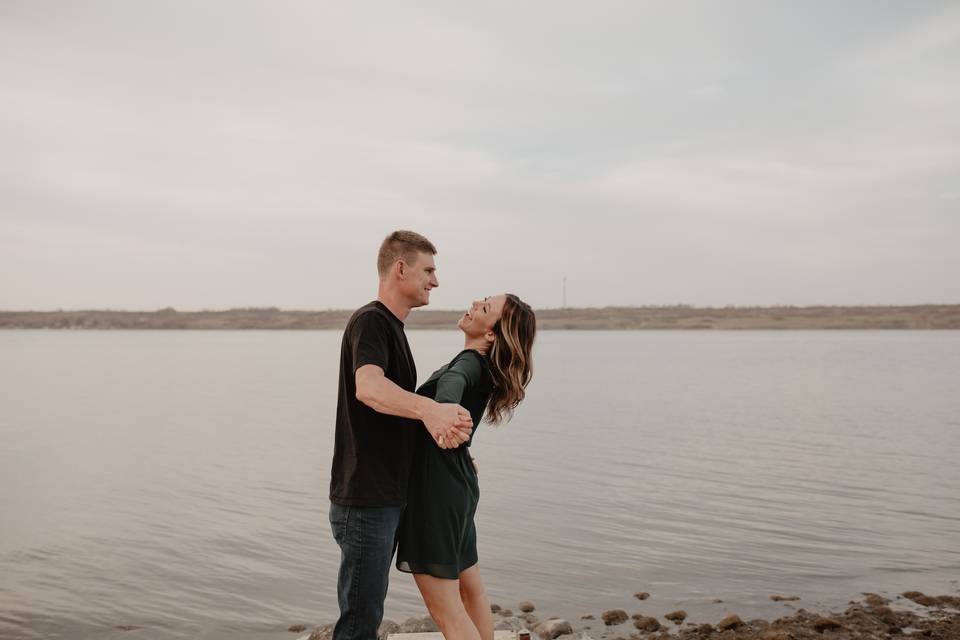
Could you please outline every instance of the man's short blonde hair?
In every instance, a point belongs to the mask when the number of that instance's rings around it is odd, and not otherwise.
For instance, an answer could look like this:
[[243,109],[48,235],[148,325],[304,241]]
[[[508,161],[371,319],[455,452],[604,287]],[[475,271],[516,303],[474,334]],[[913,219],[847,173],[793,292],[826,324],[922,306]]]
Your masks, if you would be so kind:
[[435,256],[437,252],[435,246],[425,237],[412,231],[404,230],[397,230],[386,237],[382,243],[378,253],[377,268],[381,278],[387,275],[395,262],[401,259],[409,265],[415,264],[420,251]]

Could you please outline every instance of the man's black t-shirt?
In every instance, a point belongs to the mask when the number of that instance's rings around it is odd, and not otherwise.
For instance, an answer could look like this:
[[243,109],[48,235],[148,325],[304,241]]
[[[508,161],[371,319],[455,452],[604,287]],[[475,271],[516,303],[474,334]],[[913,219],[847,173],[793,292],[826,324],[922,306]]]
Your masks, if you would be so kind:
[[407,391],[415,391],[416,369],[404,331],[404,324],[381,302],[374,301],[358,309],[348,322],[342,339],[334,451],[330,487],[330,500],[341,505],[372,506],[398,506],[406,503],[408,479],[418,428],[423,428],[421,422],[376,412],[356,398],[355,372],[359,367],[369,364],[378,365],[385,373],[385,377]]

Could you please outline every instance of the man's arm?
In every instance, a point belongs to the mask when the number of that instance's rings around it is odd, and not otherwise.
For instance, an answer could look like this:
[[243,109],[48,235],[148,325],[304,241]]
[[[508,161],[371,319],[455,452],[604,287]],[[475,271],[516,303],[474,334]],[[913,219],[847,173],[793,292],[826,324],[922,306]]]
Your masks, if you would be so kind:
[[380,413],[414,419],[423,421],[434,440],[440,442],[438,436],[443,436],[441,448],[454,448],[468,440],[474,424],[468,411],[459,405],[450,403],[440,404],[429,398],[404,390],[386,377],[382,368],[368,363],[358,368],[355,375],[357,399],[371,408]]

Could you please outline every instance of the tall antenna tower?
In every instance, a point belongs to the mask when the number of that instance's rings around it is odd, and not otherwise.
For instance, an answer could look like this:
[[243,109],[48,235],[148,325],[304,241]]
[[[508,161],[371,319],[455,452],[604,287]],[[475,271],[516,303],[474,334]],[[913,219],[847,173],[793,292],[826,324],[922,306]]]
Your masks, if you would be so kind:
[[567,306],[567,302],[566,285],[567,278],[564,276],[562,280],[562,307],[564,310]]

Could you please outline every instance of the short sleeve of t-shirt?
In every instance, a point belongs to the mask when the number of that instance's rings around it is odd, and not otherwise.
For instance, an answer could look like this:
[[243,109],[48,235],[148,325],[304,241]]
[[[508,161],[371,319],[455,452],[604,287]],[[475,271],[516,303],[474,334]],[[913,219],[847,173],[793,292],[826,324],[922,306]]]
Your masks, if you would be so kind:
[[480,358],[475,352],[465,351],[460,357],[456,359],[437,381],[435,400],[442,403],[461,403],[466,388],[478,386],[482,380],[483,370]]
[[375,311],[370,311],[357,317],[352,328],[351,342],[353,369],[353,374],[362,366],[372,364],[377,366],[386,371],[389,364],[389,338],[392,332],[387,319]]

